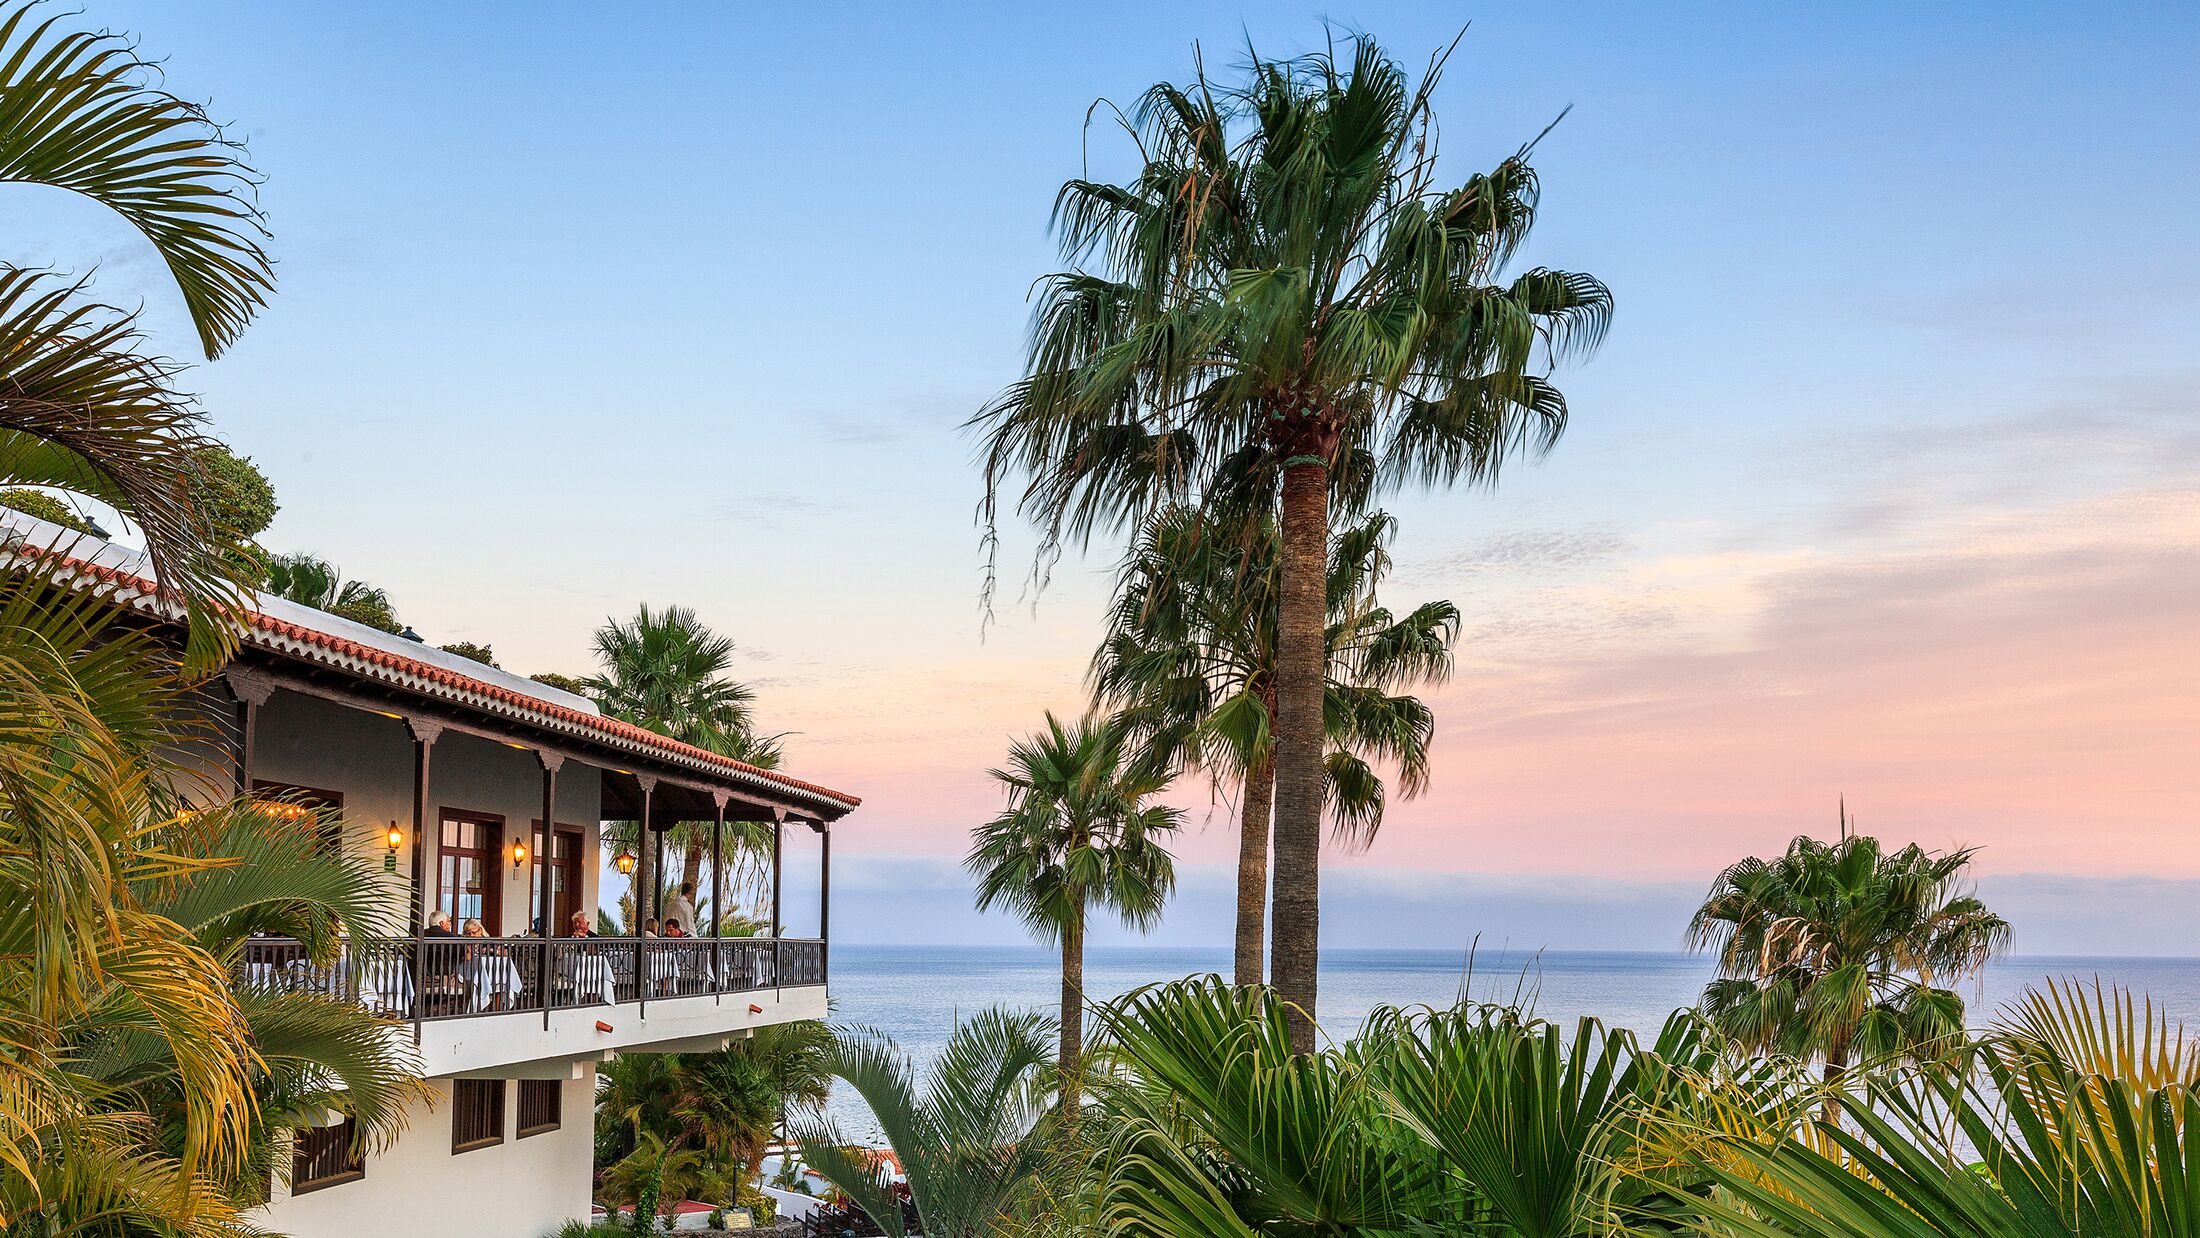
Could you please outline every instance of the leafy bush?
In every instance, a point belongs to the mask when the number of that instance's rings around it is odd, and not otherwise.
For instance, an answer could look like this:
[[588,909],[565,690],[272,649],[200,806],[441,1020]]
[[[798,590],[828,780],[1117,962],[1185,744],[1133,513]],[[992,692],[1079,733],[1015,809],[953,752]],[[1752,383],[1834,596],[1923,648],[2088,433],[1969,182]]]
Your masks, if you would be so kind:
[[0,490],[0,507],[5,507],[49,523],[87,534],[91,532],[90,525],[67,504],[50,494],[34,489],[15,487]]
[[467,641],[459,641],[439,646],[442,650],[493,668],[499,667],[490,645]]

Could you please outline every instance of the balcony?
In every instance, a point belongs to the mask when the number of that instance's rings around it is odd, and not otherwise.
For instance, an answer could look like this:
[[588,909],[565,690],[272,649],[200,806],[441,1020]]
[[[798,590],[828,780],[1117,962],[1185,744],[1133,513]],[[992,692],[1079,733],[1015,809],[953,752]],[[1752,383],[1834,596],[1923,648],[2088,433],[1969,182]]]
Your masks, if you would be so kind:
[[428,1074],[534,1078],[567,1078],[581,1059],[601,1060],[611,1052],[681,1051],[708,1047],[762,1025],[824,1016],[827,951],[816,938],[477,938],[436,936],[349,942],[332,962],[315,964],[302,942],[280,937],[247,941],[236,972],[240,988],[317,993],[354,1002],[411,1028]]

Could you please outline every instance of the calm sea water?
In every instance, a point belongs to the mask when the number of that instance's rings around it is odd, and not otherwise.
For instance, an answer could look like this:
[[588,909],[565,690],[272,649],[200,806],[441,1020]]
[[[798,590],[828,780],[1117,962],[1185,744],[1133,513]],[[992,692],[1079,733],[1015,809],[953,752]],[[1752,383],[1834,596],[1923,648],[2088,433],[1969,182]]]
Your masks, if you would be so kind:
[[[1692,1003],[1711,973],[1709,959],[1684,954],[1480,951],[1470,963],[1464,950],[1325,950],[1320,995],[1323,1029],[1337,1039],[1350,1035],[1370,1010],[1383,1005],[1448,1005],[1461,998],[1524,1004],[1545,1017],[1566,1023],[1591,1014],[1610,1024],[1653,1035],[1673,1009]],[[990,1005],[1052,1011],[1059,1000],[1058,957],[1044,948],[866,946],[834,944],[831,985],[835,1022],[873,1027],[891,1036],[923,1068],[937,1054],[958,1018]],[[1990,1023],[1992,1011],[2048,976],[2100,977],[2150,994],[2172,1020],[2200,1026],[2200,959],[2025,957],[1991,966],[1980,991],[1966,990],[1974,1024]],[[1091,950],[1086,965],[1086,992],[1097,1001],[1144,985],[1208,972],[1229,972],[1227,949],[1116,947]],[[862,1102],[839,1088],[828,1110],[857,1139],[877,1138]]]

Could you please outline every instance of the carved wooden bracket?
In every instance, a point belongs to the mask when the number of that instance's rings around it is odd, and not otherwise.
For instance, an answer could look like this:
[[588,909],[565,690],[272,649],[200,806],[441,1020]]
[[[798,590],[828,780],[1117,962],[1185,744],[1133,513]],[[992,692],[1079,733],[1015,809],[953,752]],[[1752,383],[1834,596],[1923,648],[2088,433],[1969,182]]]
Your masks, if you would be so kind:
[[642,790],[646,793],[653,793],[659,779],[653,775],[642,774],[636,776],[637,782]]
[[565,754],[547,750],[537,750],[536,754],[545,771],[554,773],[560,770],[566,759]]
[[416,742],[431,745],[447,730],[445,724],[439,721],[423,717],[414,716],[404,719]]
[[275,679],[266,673],[252,668],[233,666],[224,671],[224,675],[229,689],[236,699],[256,707],[264,705],[271,696],[277,685]]

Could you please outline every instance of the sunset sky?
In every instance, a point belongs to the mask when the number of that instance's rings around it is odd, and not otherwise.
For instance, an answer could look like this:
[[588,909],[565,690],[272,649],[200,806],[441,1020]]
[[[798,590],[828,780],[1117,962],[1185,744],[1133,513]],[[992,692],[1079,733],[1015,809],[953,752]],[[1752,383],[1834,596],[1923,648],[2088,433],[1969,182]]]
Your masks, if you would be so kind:
[[[1012,924],[975,917],[953,866],[969,827],[999,806],[984,771],[1044,710],[1077,711],[1113,545],[1066,565],[1041,597],[1016,596],[1032,543],[1018,530],[1003,553],[1010,586],[989,630],[979,607],[978,479],[960,422],[1019,372],[1029,284],[1054,266],[1046,216],[1062,178],[1123,165],[1122,139],[1087,109],[1256,46],[1273,56],[1361,27],[1416,65],[1472,20],[1436,100],[1451,179],[1496,162],[1572,105],[1537,153],[1545,206],[1525,262],[1596,272],[1619,306],[1603,352],[1561,376],[1575,419],[1558,451],[1495,491],[1401,496],[1393,605],[1447,596],[1467,615],[1456,676],[1441,692],[1433,791],[1393,812],[1371,851],[1332,860],[1331,943],[1672,948],[1690,903],[1728,860],[1832,828],[1841,796],[1869,832],[1979,849],[1979,879],[2030,953],[2200,954],[2200,303],[2199,8],[2162,6],[1242,5],[754,6],[190,6],[86,0],[88,20],[128,31],[251,147],[279,260],[276,300],[230,355],[191,374],[218,431],[271,475],[285,506],[266,542],[319,553],[391,592],[402,617],[434,641],[485,641],[511,670],[585,672],[589,630],[640,601],[689,604],[742,644],[739,666],[799,774],[866,797],[838,840],[852,937],[1008,941]],[[180,313],[122,227],[80,204],[8,186],[0,216],[8,256],[95,274],[102,295],[145,307],[158,348],[188,352]],[[1234,831],[1204,787],[1186,787],[1185,895],[1162,940],[1223,942]]]

